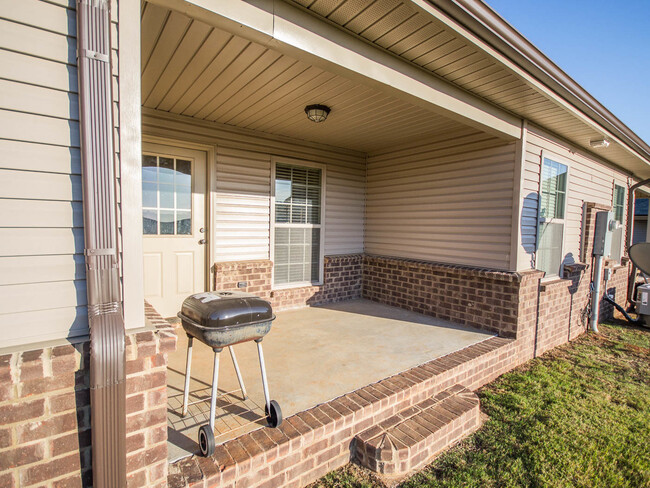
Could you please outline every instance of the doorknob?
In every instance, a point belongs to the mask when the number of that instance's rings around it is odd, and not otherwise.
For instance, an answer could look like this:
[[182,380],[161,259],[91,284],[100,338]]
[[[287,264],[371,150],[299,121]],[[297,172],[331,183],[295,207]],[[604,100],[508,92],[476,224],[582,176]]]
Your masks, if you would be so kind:
[[206,244],[206,239],[201,239],[197,242],[202,245]]
[[205,231],[205,230],[202,226],[199,230],[200,233],[204,233]]

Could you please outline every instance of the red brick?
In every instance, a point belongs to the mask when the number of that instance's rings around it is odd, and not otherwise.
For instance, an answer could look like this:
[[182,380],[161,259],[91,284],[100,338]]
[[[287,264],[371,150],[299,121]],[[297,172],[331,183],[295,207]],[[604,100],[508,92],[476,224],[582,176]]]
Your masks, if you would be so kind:
[[50,413],[54,414],[69,410],[72,410],[76,408],[76,397],[75,392],[71,391],[65,393],[50,397],[49,401],[50,407]]
[[5,488],[13,488],[16,486],[14,477],[13,473],[0,473],[0,487]]
[[36,418],[44,415],[44,399],[36,399],[38,400],[26,401],[16,404],[12,404],[0,406],[0,425],[4,425]]
[[145,407],[145,393],[139,393],[137,394],[131,395],[126,398],[126,411],[127,415],[138,412],[141,412]]
[[91,444],[91,432],[89,428],[85,430],[80,432],[75,432],[50,440],[50,451],[52,458],[69,452],[77,452],[81,449],[89,448]]
[[130,453],[136,451],[145,447],[145,434],[141,432],[134,434],[128,435],[126,438],[126,447],[127,453]]
[[43,443],[38,443],[25,446],[20,446],[3,452],[0,456],[0,472],[40,461],[44,458],[44,447]]
[[56,481],[52,483],[53,488],[82,488],[83,486],[81,476],[77,475],[69,477]]
[[163,423],[166,423],[167,419],[167,411],[166,407],[163,407],[143,412],[127,416],[126,426],[127,432],[134,432],[141,429]]
[[74,373],[68,373],[62,375],[30,380],[22,383],[20,390],[20,396],[23,397],[51,392],[52,391],[75,388],[75,377]]
[[31,422],[17,426],[16,431],[18,442],[23,443],[72,431],[76,431],[77,427],[77,417],[76,412],[72,412],[43,420]]
[[146,474],[146,470],[144,469],[138,471],[134,473],[129,473],[127,476],[127,488],[138,488],[147,486]]
[[32,467],[27,468],[21,471],[20,476],[22,484],[29,485],[39,483],[59,477],[80,470],[79,454],[75,453],[65,457],[56,459],[45,463],[40,463]]
[[162,443],[152,447],[148,448],[146,451],[146,464],[151,465],[157,462],[167,458],[167,443]]
[[0,428],[0,449],[4,449],[8,447],[12,444],[12,436],[11,429],[9,428]]

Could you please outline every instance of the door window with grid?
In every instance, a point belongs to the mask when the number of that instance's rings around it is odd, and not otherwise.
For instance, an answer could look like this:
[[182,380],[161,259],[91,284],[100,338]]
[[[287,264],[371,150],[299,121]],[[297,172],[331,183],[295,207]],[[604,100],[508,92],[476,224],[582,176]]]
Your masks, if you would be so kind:
[[538,244],[536,264],[537,269],[545,271],[547,276],[558,276],[563,259],[563,246],[565,223],[565,215],[567,184],[567,166],[544,157],[542,164],[541,184],[538,226]]
[[321,220],[323,175],[321,169],[277,163],[275,173],[274,264],[274,283],[279,286],[300,283],[315,283],[321,280],[321,245],[323,228]]
[[150,155],[143,155],[142,166],[143,229],[143,235],[192,235],[192,186],[191,161],[169,157]]

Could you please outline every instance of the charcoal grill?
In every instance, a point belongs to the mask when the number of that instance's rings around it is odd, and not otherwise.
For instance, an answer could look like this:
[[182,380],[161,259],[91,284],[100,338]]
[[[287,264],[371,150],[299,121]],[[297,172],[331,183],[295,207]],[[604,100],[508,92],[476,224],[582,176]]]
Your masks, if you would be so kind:
[[231,356],[242,394],[246,398],[246,390],[232,345],[255,340],[257,345],[265,402],[265,413],[267,422],[270,427],[278,427],[282,421],[282,414],[279,404],[270,398],[262,346],[263,337],[270,331],[274,317],[270,303],[252,294],[234,291],[220,291],[196,294],[185,299],[178,316],[188,337],[188,343],[182,412],[182,416],[187,415],[193,342],[195,338],[212,348],[214,352],[213,377],[211,391],[209,424],[200,426],[198,438],[201,453],[205,456],[213,455],[215,448],[214,426],[218,385],[219,357],[224,348],[228,348]]

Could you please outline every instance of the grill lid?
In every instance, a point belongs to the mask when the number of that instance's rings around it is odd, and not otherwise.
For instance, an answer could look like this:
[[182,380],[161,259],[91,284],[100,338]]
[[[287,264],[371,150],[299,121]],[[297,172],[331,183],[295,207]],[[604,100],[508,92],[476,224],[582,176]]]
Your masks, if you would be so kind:
[[195,294],[184,300],[181,310],[181,318],[185,317],[204,327],[217,328],[236,326],[274,320],[271,304],[267,301],[252,294],[236,291],[218,291]]

